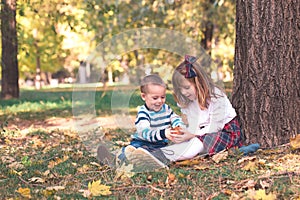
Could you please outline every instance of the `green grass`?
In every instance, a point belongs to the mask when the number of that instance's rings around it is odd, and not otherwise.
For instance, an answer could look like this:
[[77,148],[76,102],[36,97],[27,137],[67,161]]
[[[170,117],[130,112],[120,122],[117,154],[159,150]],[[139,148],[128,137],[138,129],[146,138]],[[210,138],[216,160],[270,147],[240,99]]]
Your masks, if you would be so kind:
[[[116,179],[116,171],[104,165],[100,165],[96,159],[83,143],[82,139],[74,132],[66,130],[49,130],[45,129],[29,130],[25,135],[17,130],[10,130],[4,122],[8,117],[29,120],[33,122],[42,121],[52,116],[61,117],[72,117],[72,89],[60,89],[52,90],[48,89],[39,91],[22,90],[20,100],[1,100],[0,127],[0,193],[2,199],[25,199],[16,191],[20,188],[29,188],[32,199],[85,199],[82,190],[87,190],[90,182],[100,180],[102,184],[110,186],[111,195],[107,196],[92,197],[89,199],[212,199],[216,200],[231,199],[256,199],[247,193],[252,189],[256,191],[262,189],[268,194],[276,194],[278,199],[296,199],[300,197],[300,186],[299,171],[285,171],[285,167],[291,164],[284,164],[284,155],[289,155],[290,160],[298,155],[300,151],[294,151],[287,147],[283,147],[266,151],[260,151],[255,154],[257,160],[265,160],[266,164],[256,164],[254,171],[245,170],[244,167],[248,162],[241,163],[237,162],[244,157],[238,154],[230,153],[228,157],[219,163],[214,162],[211,158],[197,158],[199,164],[191,164],[181,165],[173,163],[168,170],[161,170],[154,172],[136,173],[132,178]],[[98,116],[106,116],[112,113],[111,99],[114,94],[112,90],[106,92],[98,90],[95,94],[95,108]],[[120,129],[102,129],[117,149],[121,147],[115,141],[128,141],[129,135]],[[135,108],[143,103],[136,90],[130,97],[129,106],[133,115]],[[167,101],[173,108],[177,109],[174,101],[170,92],[168,92]],[[50,190],[49,187],[64,186],[62,190]],[[86,102],[82,101],[80,105],[91,106]],[[30,180],[33,178],[40,178],[41,182]],[[127,107],[115,109],[121,112]],[[279,167],[273,167],[280,163]],[[260,199],[271,199],[266,197]],[[282,167],[283,171],[278,170]]]
[[[78,105],[83,112],[86,110],[95,109],[97,116],[103,116],[112,114],[112,112],[128,112],[134,116],[136,113],[136,108],[144,103],[141,99],[138,90],[131,90],[128,92],[118,93],[118,97],[112,96],[117,93],[111,90],[107,91],[89,91],[87,90],[77,91],[58,89],[45,89],[40,91],[28,90],[21,90],[19,99],[7,100],[0,100],[0,120],[5,121],[8,117],[11,118],[17,117],[21,119],[29,119],[27,120],[35,119],[44,120],[53,117],[72,117],[74,114],[72,109],[77,106],[73,106],[72,97],[74,96],[78,98],[80,97]],[[177,112],[179,111],[173,98],[171,93],[167,92],[167,103]],[[117,106],[119,102],[112,104],[112,99],[118,102],[118,98],[125,99],[129,99],[128,104],[121,104],[124,106]],[[94,95],[94,99],[90,97]]]

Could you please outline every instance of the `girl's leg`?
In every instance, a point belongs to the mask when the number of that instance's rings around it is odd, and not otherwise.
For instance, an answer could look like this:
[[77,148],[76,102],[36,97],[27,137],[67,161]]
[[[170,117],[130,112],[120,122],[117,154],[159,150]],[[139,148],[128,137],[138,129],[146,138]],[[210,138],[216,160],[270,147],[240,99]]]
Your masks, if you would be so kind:
[[228,149],[234,147],[241,147],[242,145],[242,134],[239,123],[237,119],[232,119],[229,123],[225,124],[224,128],[221,130],[217,132],[213,133],[208,133],[204,135],[199,137],[199,138],[203,143],[205,148],[210,156],[215,154],[225,149]]
[[166,157],[168,159],[173,162],[175,161],[191,159],[200,153],[204,151],[203,143],[197,138],[196,137],[186,142],[171,145],[161,148],[162,151]]

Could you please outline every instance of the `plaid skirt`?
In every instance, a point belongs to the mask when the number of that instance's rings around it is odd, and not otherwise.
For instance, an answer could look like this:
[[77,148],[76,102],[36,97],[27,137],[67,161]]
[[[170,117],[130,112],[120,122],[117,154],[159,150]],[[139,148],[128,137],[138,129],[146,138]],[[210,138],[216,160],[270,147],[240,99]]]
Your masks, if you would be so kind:
[[208,133],[198,137],[203,143],[203,144],[207,154],[211,156],[225,149],[228,149],[234,147],[241,147],[242,145],[243,139],[243,135],[242,130],[240,126],[239,121],[237,117],[236,117],[226,124],[225,125],[223,129],[217,132],[213,133]]

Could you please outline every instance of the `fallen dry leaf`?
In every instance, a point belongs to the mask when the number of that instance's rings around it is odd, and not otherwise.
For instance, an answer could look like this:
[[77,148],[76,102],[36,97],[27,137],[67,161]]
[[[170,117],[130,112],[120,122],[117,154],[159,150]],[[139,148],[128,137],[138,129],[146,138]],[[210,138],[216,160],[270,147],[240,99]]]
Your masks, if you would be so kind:
[[223,160],[225,160],[228,156],[228,151],[224,150],[212,156],[212,160],[217,163],[218,163]]
[[170,173],[169,172],[166,180],[166,184],[169,185],[173,185],[177,182],[176,177],[174,174]]
[[266,189],[270,187],[270,181],[271,183],[270,179],[269,182],[265,180],[260,180],[259,182],[262,188]]
[[27,180],[30,182],[33,183],[44,183],[45,181],[45,180],[39,177],[33,177]]
[[24,173],[22,171],[19,171],[19,172],[13,169],[11,169],[10,172],[12,174],[16,174],[20,176]]
[[10,156],[1,156],[1,160],[4,164],[8,164],[11,163],[15,161],[15,158],[14,158]]
[[29,188],[20,188],[17,190],[15,191],[17,192],[23,196],[23,197],[28,198],[30,199],[31,197],[31,193]]
[[255,185],[256,185],[256,181],[252,180],[248,180],[242,187],[242,189],[245,189],[250,190],[254,189]]
[[200,163],[200,160],[192,159],[194,160],[189,160],[179,161],[175,162],[175,165],[184,166],[191,166],[196,165]]
[[40,147],[44,147],[46,145],[40,140],[42,139],[40,139],[36,136],[32,138],[31,141],[32,147],[36,149]]
[[196,170],[203,170],[211,168],[210,167],[210,166],[206,164],[202,164],[200,165],[195,165],[193,168]]
[[248,157],[244,157],[238,160],[238,164],[240,164],[246,161],[252,161],[256,159],[256,156],[250,156],[252,157],[246,156]]
[[93,196],[106,196],[111,194],[110,187],[110,186],[103,185],[99,179],[98,181],[94,181],[89,183],[88,186],[89,191],[90,191]]
[[25,167],[24,166],[22,163],[18,162],[14,162],[8,165],[8,167],[12,169],[21,170]]
[[79,190],[79,192],[84,193],[82,195],[84,196],[82,197],[89,198],[93,195],[92,194],[89,190]]
[[251,190],[246,191],[247,197],[251,198],[249,199],[260,200],[276,200],[276,195],[271,193],[267,194],[266,194],[265,190],[260,189],[258,190],[251,189]]
[[49,162],[48,167],[49,169],[50,167],[50,169],[55,167],[57,165],[61,163],[66,161],[68,158],[68,156],[64,156],[63,159],[57,158],[56,159]]
[[243,170],[250,171],[252,172],[256,170],[257,168],[258,167],[256,162],[254,161],[250,161],[243,167],[242,168]]
[[63,190],[66,188],[63,186],[49,186],[51,187],[47,187],[46,190],[52,191],[52,190],[56,191]]
[[300,148],[300,134],[297,134],[295,137],[291,137],[290,140],[290,144],[293,150],[298,149]]
[[115,181],[119,179],[123,180],[129,178],[130,178],[136,174],[133,171],[132,173],[133,167],[133,165],[131,164],[127,165],[123,164],[124,165],[120,165],[122,166],[116,169],[116,174],[114,178]]
[[88,165],[84,164],[84,165],[76,170],[81,173],[87,172],[90,168]]

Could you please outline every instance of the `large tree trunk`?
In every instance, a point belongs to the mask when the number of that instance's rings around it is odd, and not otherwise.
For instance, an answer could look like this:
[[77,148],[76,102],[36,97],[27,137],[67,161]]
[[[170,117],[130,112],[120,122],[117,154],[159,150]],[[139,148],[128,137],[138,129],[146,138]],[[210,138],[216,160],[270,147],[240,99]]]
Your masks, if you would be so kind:
[[16,29],[16,0],[2,0],[1,13],[2,18],[1,19],[1,23],[2,45],[2,78],[1,87],[2,85],[1,93],[1,97],[5,99],[14,98],[19,98],[19,86],[18,81],[19,77],[18,66],[17,55],[18,49]]
[[264,147],[270,147],[289,142],[290,137],[299,133],[300,120],[299,113],[300,88],[299,83],[300,64],[299,55],[300,34],[299,27],[300,21],[299,4],[298,0],[254,0],[252,1],[237,1],[236,12],[236,32],[234,82],[232,101],[241,119],[246,137],[246,143],[251,143],[258,142]]

